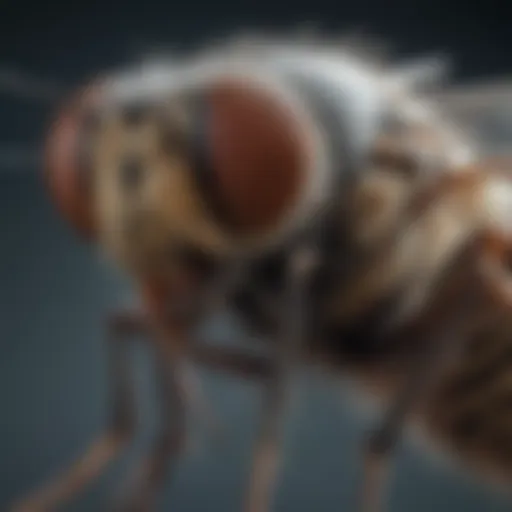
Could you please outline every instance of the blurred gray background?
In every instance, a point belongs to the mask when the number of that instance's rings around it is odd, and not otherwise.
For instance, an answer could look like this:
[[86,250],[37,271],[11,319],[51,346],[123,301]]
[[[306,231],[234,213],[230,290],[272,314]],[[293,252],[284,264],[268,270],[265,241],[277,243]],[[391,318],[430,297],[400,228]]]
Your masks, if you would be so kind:
[[[234,29],[292,27],[302,22],[317,21],[330,33],[358,27],[396,43],[399,55],[449,51],[457,64],[455,78],[460,81],[501,77],[511,71],[509,16],[490,2],[459,3],[361,0],[352,4],[322,0],[311,2],[236,2],[232,0],[175,3],[155,2],[47,2],[4,0],[0,5],[0,297],[0,508],[72,460],[103,427],[106,410],[106,368],[103,328],[104,313],[132,296],[128,285],[94,251],[77,240],[58,219],[46,197],[38,175],[37,148],[60,84],[73,85],[101,70],[127,62],[149,50],[165,46],[194,44]],[[337,386],[309,373],[297,381],[297,400],[288,424],[284,467],[275,511],[301,512],[351,510],[359,467],[358,444],[368,425],[368,418],[355,412]],[[191,445],[175,479],[167,488],[164,509],[179,511],[238,512],[245,484],[260,395],[255,385],[204,372],[208,394],[229,432],[223,445],[208,443],[208,437],[196,436],[199,444]],[[455,469],[432,460],[405,442],[397,457],[390,512],[473,511],[509,511],[512,501],[476,483]],[[95,511],[147,443],[152,429],[149,360],[143,349],[133,351],[140,386],[141,433],[130,452],[117,463],[86,494],[67,507],[72,511]],[[501,120],[494,113],[481,130],[492,138],[502,137],[509,128],[507,111],[500,108]],[[227,337],[232,330],[221,318],[209,331],[219,339]]]

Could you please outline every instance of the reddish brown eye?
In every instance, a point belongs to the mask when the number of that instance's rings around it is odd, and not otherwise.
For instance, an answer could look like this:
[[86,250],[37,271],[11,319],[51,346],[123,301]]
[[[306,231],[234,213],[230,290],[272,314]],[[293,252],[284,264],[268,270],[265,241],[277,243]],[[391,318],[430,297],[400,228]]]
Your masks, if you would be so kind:
[[233,81],[218,84],[210,93],[208,126],[212,163],[216,175],[219,198],[237,229],[246,234],[265,231],[280,221],[297,198],[305,179],[309,158],[309,147],[300,123],[272,94],[255,87]]
[[87,179],[88,169],[86,158],[83,152],[85,135],[94,125],[94,119],[91,115],[93,101],[96,96],[97,89],[90,88],[80,93],[63,107],[57,116],[50,129],[46,144],[45,159],[45,178],[53,201],[64,218],[79,234],[89,239],[94,236],[95,229],[94,225]]

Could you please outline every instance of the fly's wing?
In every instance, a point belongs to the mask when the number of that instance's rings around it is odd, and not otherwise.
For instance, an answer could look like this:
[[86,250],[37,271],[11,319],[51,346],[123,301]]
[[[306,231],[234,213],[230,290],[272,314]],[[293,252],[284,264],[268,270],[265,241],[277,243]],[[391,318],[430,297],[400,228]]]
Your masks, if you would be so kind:
[[442,112],[450,118],[454,119],[461,127],[473,133],[479,143],[479,149],[489,155],[512,155],[512,79],[505,80],[455,87],[441,91],[432,96],[434,100],[440,107]]

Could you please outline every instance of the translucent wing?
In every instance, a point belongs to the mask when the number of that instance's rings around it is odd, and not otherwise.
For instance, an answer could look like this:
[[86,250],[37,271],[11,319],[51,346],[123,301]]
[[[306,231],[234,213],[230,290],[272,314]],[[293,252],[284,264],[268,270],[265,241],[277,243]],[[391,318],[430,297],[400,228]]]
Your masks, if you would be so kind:
[[441,107],[442,111],[475,134],[481,144],[481,150],[489,154],[512,154],[512,79],[500,79],[495,81],[455,87],[437,92],[433,97]]

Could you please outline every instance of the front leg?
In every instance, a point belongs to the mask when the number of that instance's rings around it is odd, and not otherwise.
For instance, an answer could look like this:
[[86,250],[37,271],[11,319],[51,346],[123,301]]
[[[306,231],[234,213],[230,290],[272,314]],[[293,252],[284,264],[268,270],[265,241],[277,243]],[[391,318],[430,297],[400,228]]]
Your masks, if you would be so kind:
[[177,358],[169,358],[168,354],[158,343],[154,362],[157,397],[160,413],[158,431],[148,456],[140,462],[134,473],[125,483],[125,489],[116,500],[113,510],[140,512],[146,512],[157,510],[157,501],[165,478],[177,462],[186,440],[185,409],[186,401],[181,370],[181,361]]
[[[144,339],[151,335],[148,319],[141,311],[133,311],[119,310],[110,315],[107,324],[108,378],[111,393],[108,425],[104,433],[92,443],[82,456],[54,480],[9,507],[9,512],[49,512],[63,505],[79,493],[105,470],[110,462],[120,454],[130,440],[135,428],[136,416],[133,384],[129,366],[127,337],[140,336]],[[271,371],[271,362],[265,357],[248,354],[238,349],[191,343],[189,355],[194,362],[206,368],[220,371],[239,377],[259,381],[267,378]],[[170,417],[169,407],[173,402],[173,398],[166,400],[165,381],[168,368],[165,356],[159,353],[155,356],[156,374],[159,381],[164,381],[163,391],[160,396],[164,410],[163,417],[169,421]],[[168,444],[179,441],[170,439],[176,433],[171,430],[162,432],[160,444],[165,448],[162,452],[168,452]],[[194,402],[198,395],[191,396],[190,389],[186,388],[188,400]],[[157,474],[162,471],[162,462],[157,462],[154,470]],[[155,451],[158,458],[159,444],[155,443]]]
[[206,283],[193,271],[185,267],[168,279],[160,279],[144,278],[140,281],[143,303],[148,315],[150,329],[153,334],[156,355],[155,364],[155,372],[161,416],[159,430],[150,454],[141,464],[133,477],[128,479],[129,484],[128,488],[117,501],[116,507],[124,511],[143,511],[152,510],[166,474],[177,460],[185,441],[185,426],[186,406],[190,401],[195,405],[200,405],[202,414],[208,412],[207,402],[198,403],[202,397],[198,392],[199,388],[193,380],[193,375],[188,372],[186,364],[191,357],[192,341],[189,336],[191,330],[202,316],[221,305],[225,295],[238,279],[242,270],[238,265],[229,265],[225,271],[221,270],[212,282]]
[[276,342],[276,350],[271,373],[268,378],[265,392],[262,419],[257,437],[251,471],[249,487],[246,499],[245,512],[268,512],[272,503],[279,467],[279,453],[284,419],[294,363],[302,346],[302,339],[304,335],[306,310],[304,302],[308,289],[309,279],[316,263],[316,254],[310,246],[300,248],[292,254],[289,264],[287,285],[283,302],[283,320],[280,335]]
[[183,276],[177,276],[177,281],[170,284],[157,280],[141,280],[141,289],[144,309],[148,319],[148,329],[153,339],[155,377],[159,416],[158,432],[148,455],[136,467],[132,474],[126,479],[124,489],[116,496],[112,509],[124,512],[144,512],[155,510],[157,498],[162,488],[164,479],[170,467],[178,458],[185,442],[186,388],[183,378],[184,374],[183,367],[185,360],[191,321],[190,317],[192,292],[191,283]]
[[111,399],[110,417],[106,430],[98,439],[94,441],[84,454],[61,475],[54,480],[10,508],[10,512],[45,512],[53,510],[71,499],[104,471],[109,463],[122,451],[132,436],[136,420],[133,383],[129,368],[126,337],[137,334],[145,330],[145,318],[136,313],[128,312],[117,312],[108,319],[108,336],[107,340],[108,360],[108,378],[110,387]]

